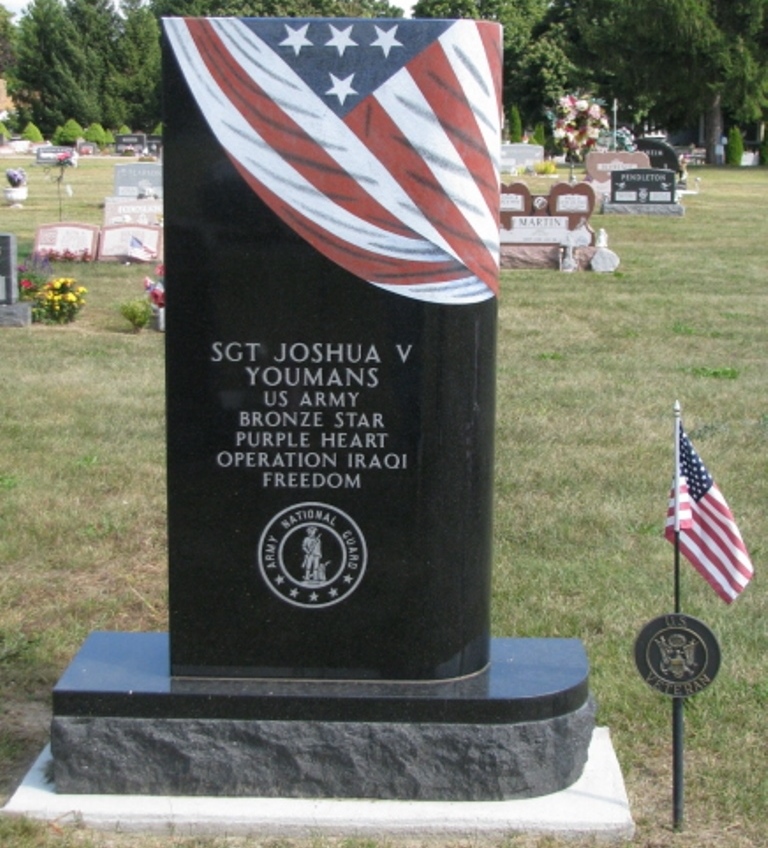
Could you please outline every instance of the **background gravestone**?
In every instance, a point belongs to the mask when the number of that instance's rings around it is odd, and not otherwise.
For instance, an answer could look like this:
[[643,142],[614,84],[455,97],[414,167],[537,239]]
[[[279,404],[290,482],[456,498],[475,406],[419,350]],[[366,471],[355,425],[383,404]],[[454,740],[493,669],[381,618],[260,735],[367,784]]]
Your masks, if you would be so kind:
[[626,214],[646,214],[679,216],[684,214],[684,207],[676,200],[676,174],[670,170],[652,168],[612,172],[611,192],[610,201],[603,202],[603,213]]
[[17,273],[17,247],[15,235],[7,233],[0,233],[0,327],[15,327],[26,326],[31,323],[31,304],[19,301]]
[[660,139],[646,138],[640,138],[636,140],[637,150],[647,154],[650,160],[651,167],[659,169],[663,169],[670,170],[678,176],[681,171],[679,156],[673,147],[665,141]]
[[132,163],[116,165],[114,172],[114,195],[119,198],[140,198],[144,197],[163,198],[163,166],[158,163]]

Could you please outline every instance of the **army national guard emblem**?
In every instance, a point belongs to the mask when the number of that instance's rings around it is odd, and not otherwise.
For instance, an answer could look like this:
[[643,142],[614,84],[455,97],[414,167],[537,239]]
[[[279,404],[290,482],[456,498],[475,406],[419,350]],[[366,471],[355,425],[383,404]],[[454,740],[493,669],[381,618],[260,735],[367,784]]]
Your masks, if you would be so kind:
[[364,537],[358,525],[343,511],[323,503],[308,502],[292,506],[275,515],[265,528],[260,538],[257,557],[259,569],[269,589],[282,600],[292,605],[304,608],[324,608],[332,606],[348,598],[359,586],[364,574],[367,562],[367,550]]
[[663,694],[675,697],[686,697],[697,694],[712,683],[719,669],[720,661],[720,650],[714,634],[703,622],[690,616],[679,614],[667,614],[651,621],[643,627],[635,642],[635,658],[638,669],[646,683]]

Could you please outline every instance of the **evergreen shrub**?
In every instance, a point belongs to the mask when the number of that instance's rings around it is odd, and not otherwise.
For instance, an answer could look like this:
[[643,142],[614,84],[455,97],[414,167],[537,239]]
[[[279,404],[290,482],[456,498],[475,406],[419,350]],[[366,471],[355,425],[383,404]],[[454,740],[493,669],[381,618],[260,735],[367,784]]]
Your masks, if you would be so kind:
[[734,166],[740,166],[742,161],[744,150],[743,138],[740,130],[736,125],[729,129],[726,156],[726,164]]
[[44,140],[42,133],[34,123],[29,122],[23,130],[21,134],[22,139],[32,142],[43,142]]
[[510,109],[509,118],[509,138],[511,143],[518,143],[522,141],[522,122],[518,107],[516,105],[512,105]]

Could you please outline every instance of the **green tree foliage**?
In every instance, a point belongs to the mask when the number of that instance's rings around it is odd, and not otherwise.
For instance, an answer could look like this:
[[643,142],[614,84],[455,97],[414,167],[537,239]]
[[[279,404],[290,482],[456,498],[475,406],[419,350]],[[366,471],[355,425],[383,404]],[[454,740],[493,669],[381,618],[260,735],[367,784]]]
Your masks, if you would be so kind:
[[105,130],[101,123],[95,122],[89,125],[85,130],[82,137],[87,141],[96,145],[100,148],[103,148],[107,143]]
[[531,84],[525,73],[536,73],[536,67],[526,64],[531,51],[535,49],[534,29],[545,13],[548,0],[418,0],[414,8],[414,18],[476,19],[495,21],[503,25],[504,41],[503,100],[506,107],[515,102],[519,109],[524,123],[532,123],[542,116],[542,105],[540,101],[534,104],[525,95]]
[[22,121],[33,121],[46,134],[51,134],[56,126],[62,125],[70,116],[77,116],[78,120],[89,122],[98,118],[99,107],[97,94],[86,86],[86,61],[77,31],[58,0],[32,0],[21,19],[18,32],[17,61],[14,73],[13,93]]
[[111,125],[127,123],[138,129],[147,130],[157,122],[161,109],[160,100],[161,68],[160,31],[156,18],[150,9],[142,4],[142,0],[123,0],[121,7],[123,15],[122,34],[117,46],[115,66],[111,89],[119,106],[119,115],[115,114]]
[[518,143],[522,141],[523,133],[523,127],[519,109],[514,103],[509,110],[509,140],[513,143]]
[[53,140],[55,144],[59,145],[74,146],[78,140],[84,136],[84,129],[74,118],[69,118],[62,127],[57,130]]
[[172,15],[206,15],[210,16],[221,15],[264,17],[382,17],[396,18],[402,17],[402,9],[383,0],[152,0],[151,5],[152,10],[158,17]]
[[35,143],[44,141],[44,138],[39,128],[34,123],[30,122],[24,127],[21,133],[21,138],[28,141]]
[[741,166],[742,159],[744,152],[744,145],[742,133],[737,126],[732,126],[729,131],[726,152],[726,164],[733,166]]
[[554,0],[547,19],[565,29],[570,46],[568,55],[577,66],[588,71],[606,97],[616,97],[631,108],[635,120],[648,115],[672,129],[695,124],[701,115],[706,116],[707,146],[711,158],[723,131],[723,114],[739,122],[759,119],[768,105],[768,0],[578,0]]
[[0,5],[0,76],[5,76],[9,69],[13,67],[15,60],[15,29],[13,23],[13,16],[4,6]]

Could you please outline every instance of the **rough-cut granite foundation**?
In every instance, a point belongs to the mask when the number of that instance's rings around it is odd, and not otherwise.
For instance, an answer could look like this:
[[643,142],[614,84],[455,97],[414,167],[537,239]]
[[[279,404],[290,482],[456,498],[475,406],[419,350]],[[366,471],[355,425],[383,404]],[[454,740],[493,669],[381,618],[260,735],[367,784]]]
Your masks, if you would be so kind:
[[594,726],[594,706],[588,692],[588,664],[580,641],[565,639],[492,639],[492,660],[487,670],[470,678],[439,683],[174,680],[167,676],[167,635],[93,633],[55,689],[51,742],[56,790],[61,793],[236,796],[314,798],[327,797],[469,801],[529,798],[558,791],[577,781],[584,767]]

